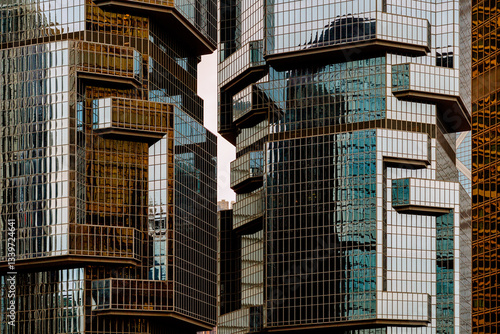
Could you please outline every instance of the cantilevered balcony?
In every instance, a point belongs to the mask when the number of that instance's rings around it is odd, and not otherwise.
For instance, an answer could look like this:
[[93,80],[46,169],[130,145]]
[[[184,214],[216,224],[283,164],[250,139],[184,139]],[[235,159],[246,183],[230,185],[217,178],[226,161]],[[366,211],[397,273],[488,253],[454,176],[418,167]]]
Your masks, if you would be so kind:
[[91,287],[92,301],[92,312],[99,316],[105,317],[110,316],[118,316],[155,318],[163,322],[173,325],[181,325],[186,331],[208,330],[212,328],[206,324],[198,321],[176,312],[174,297],[174,281],[168,281],[136,279],[107,278],[109,279],[96,280],[92,281]]
[[[140,263],[144,241],[141,232],[134,228],[125,227],[78,224],[65,224],[27,230],[18,230],[18,240],[23,240],[26,249],[31,250],[17,255],[15,262],[16,269],[21,271],[36,268],[46,268],[68,266],[89,263],[101,263],[111,265],[136,265]],[[0,271],[6,270],[8,263],[8,257],[3,255],[0,259]],[[0,240],[7,240],[6,231]],[[41,252],[40,246],[44,245],[46,250]],[[23,237],[30,233],[32,237]],[[35,243],[39,247],[32,247]]]
[[377,129],[377,134],[378,146],[382,154],[385,165],[389,167],[395,167],[409,169],[418,169],[425,168],[430,165],[431,159],[431,139],[429,135],[424,133],[382,129]]
[[207,11],[207,17],[203,20],[199,19],[202,12],[189,2],[176,0],[94,0],[94,3],[106,11],[130,13],[151,17],[155,19],[174,35],[178,37],[179,41],[195,51],[197,55],[211,54],[216,48],[216,44],[214,39],[216,26],[214,13]]
[[135,313],[152,312],[158,312],[162,313],[174,310],[173,294],[173,281],[167,281],[139,280],[132,279],[128,279],[108,278],[110,279],[98,280],[92,282],[93,311],[101,313],[121,313],[129,315],[134,315]]
[[392,180],[392,207],[400,213],[410,214],[431,215],[437,216],[450,213],[459,202],[459,188],[458,183],[414,178],[399,179]]
[[[220,109],[218,115],[218,132],[227,140],[234,145],[236,144],[236,126],[234,123],[234,118],[241,118],[234,113],[244,114],[245,105],[240,111],[237,103],[235,108],[235,95],[241,94],[243,90],[251,90],[250,86],[265,76],[269,70],[263,56],[264,49],[262,40],[248,42],[231,55],[220,64],[219,77],[220,87]],[[263,110],[255,110],[249,119],[245,119],[244,122],[248,120],[253,122],[259,117],[262,119],[265,115]]]
[[264,199],[262,190],[256,192],[240,195],[238,195],[236,203],[233,206],[233,229],[252,229],[254,225],[258,225],[261,221],[263,217],[264,213],[264,208],[263,204]]
[[106,138],[152,143],[156,142],[169,133],[173,133],[173,105],[169,104],[140,100],[110,97],[101,99],[94,100],[93,105],[94,131]]
[[70,41],[70,65],[75,67],[79,79],[91,84],[95,84],[101,87],[110,87],[121,86],[131,88],[139,88],[142,84],[142,56],[135,48],[128,47],[86,42],[82,41]]
[[253,306],[251,307],[247,307],[222,315],[219,317],[217,330],[218,334],[232,334],[239,333],[237,334],[248,333],[256,333],[260,332],[263,328],[263,306]]
[[[277,325],[268,323],[267,332],[271,333],[273,332],[280,333],[285,331],[291,333],[302,333],[300,332],[313,333],[316,331],[322,333],[329,333],[344,332],[344,330],[383,327],[389,326],[404,327],[426,327],[431,323],[432,317],[432,300],[430,295],[426,293],[416,293],[398,292],[378,291],[376,294],[376,315],[368,316],[364,316],[354,317],[350,317],[351,320],[317,323],[287,326]],[[249,333],[247,332],[238,332],[235,330],[247,325],[247,317],[245,316],[248,312],[243,309],[224,315],[221,319],[220,325],[228,328],[218,332],[226,334],[233,333]],[[366,294],[352,293],[352,298],[366,298]],[[238,318],[234,317],[235,314],[242,315]]]
[[237,193],[243,193],[250,192],[257,189],[262,186],[263,182],[264,163],[262,150],[255,152],[250,152],[238,158],[231,163],[231,188]]
[[234,94],[260,79],[266,74],[268,69],[264,57],[264,47],[262,39],[247,43],[220,64],[219,78],[221,90],[224,92],[228,92]]
[[379,291],[377,294],[377,317],[382,324],[384,320],[388,323],[390,322],[399,323],[404,326],[426,326],[431,322],[432,304],[430,295],[425,293],[417,293],[395,292]]
[[115,258],[128,259],[136,261],[141,261],[142,247],[143,242],[140,231],[134,228],[110,226],[102,226],[79,224],[74,224],[70,226],[70,244],[73,246],[69,253],[80,256],[85,256],[105,258]]
[[458,132],[463,131],[467,131],[471,129],[471,119],[470,114],[461,98],[459,90],[459,78],[457,69],[410,63],[392,65],[392,92],[399,100],[416,101],[434,104],[437,106],[438,116],[443,124],[448,130]]
[[[376,54],[384,54],[388,52],[394,52],[403,53],[410,56],[422,56],[430,51],[431,30],[429,21],[422,19],[378,11],[374,13],[368,13],[358,16],[349,15],[337,18],[325,26],[323,21],[308,22],[309,25],[317,24],[309,29],[317,31],[311,35],[304,35],[301,29],[304,24],[303,18],[295,16],[280,25],[276,24],[268,33],[266,39],[266,52],[265,59],[272,66],[279,69],[295,68],[298,64],[307,64],[325,62],[340,62],[368,57],[372,57]],[[301,24],[288,21],[297,19]]]
[[237,127],[241,128],[244,127],[251,127],[266,118],[268,112],[269,106],[264,100],[262,95],[265,93],[259,91],[258,85],[254,84],[254,85],[249,86],[234,96],[233,97],[233,121]]
[[254,126],[263,120],[269,117],[272,119],[279,117],[282,113],[280,109],[268,95],[265,91],[261,89],[260,84],[255,84],[245,88],[245,89],[233,96],[233,123],[239,128],[246,128]]

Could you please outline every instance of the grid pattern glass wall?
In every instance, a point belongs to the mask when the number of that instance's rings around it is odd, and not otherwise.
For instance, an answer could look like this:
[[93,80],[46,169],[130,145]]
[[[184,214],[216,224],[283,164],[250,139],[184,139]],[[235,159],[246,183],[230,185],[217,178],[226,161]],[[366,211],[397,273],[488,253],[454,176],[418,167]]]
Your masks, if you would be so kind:
[[473,207],[472,213],[473,229],[473,333],[494,333],[500,331],[500,318],[498,318],[499,300],[500,269],[498,265],[498,255],[500,248],[498,241],[500,235],[497,203],[499,199],[498,184],[498,168],[500,161],[497,151],[498,141],[496,133],[498,128],[497,111],[499,104],[500,93],[498,59],[499,54],[496,46],[499,31],[498,18],[500,7],[500,1],[472,1],[472,111],[473,117],[472,140],[472,171],[473,183],[472,187]]
[[[8,218],[17,223],[17,321],[15,327],[7,324],[5,306],[0,312],[0,333],[160,333],[167,325],[171,333],[213,328],[216,316],[216,137],[203,127],[203,102],[196,94],[199,55],[214,50],[216,1],[119,1],[109,5],[102,1],[80,0],[68,1],[40,0],[36,1],[7,1],[0,5],[1,127],[0,212],[0,255],[1,305],[6,305],[7,238]],[[128,5],[141,7],[136,10],[122,10]],[[185,27],[174,32],[164,27]]]
[[[232,284],[241,302],[219,310],[218,331],[222,333],[248,333],[270,330],[353,333],[470,333],[471,244],[470,169],[470,87],[468,83],[470,56],[470,4],[466,1],[442,1],[430,4],[424,1],[306,1],[268,0],[220,2],[219,113],[219,133],[236,146],[236,159],[232,164],[231,186],[236,193],[231,233],[241,244],[239,250],[239,264],[223,266],[242,273],[231,276],[242,285]],[[264,298],[245,305],[246,288],[243,281],[263,277]],[[261,251],[257,242],[247,249],[243,243],[261,232],[263,236],[263,267],[254,264],[249,271],[245,261]],[[254,163],[262,168],[255,174],[249,162],[261,155],[263,161]],[[252,62],[252,55],[261,53],[260,61]]]

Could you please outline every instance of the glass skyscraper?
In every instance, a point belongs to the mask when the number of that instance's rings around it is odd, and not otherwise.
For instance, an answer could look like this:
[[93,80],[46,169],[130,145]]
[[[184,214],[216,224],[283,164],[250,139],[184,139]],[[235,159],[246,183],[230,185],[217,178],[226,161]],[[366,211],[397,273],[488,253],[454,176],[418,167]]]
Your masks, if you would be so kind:
[[498,14],[500,10],[500,1],[472,1],[472,146],[473,150],[472,165],[473,186],[472,191],[473,251],[473,333],[483,334],[500,332],[500,268],[499,264],[500,248],[500,209],[498,205],[500,197],[500,182],[498,178],[500,171],[500,157],[498,153],[499,137],[496,117],[500,98],[500,72],[499,65],[500,57],[497,47],[500,25]]
[[[197,66],[201,55],[215,51],[217,6],[215,0],[1,0],[0,5],[0,219],[0,333],[80,334],[121,333],[192,333],[215,326],[216,315],[216,137],[203,127],[203,101],[197,95]],[[7,306],[16,301],[15,321],[11,325]],[[15,299],[10,296],[10,280],[15,269]],[[15,244],[9,242],[11,224],[15,226]]]
[[237,194],[233,210],[220,215],[218,333],[294,332],[362,334],[375,333],[449,334],[470,333],[471,323],[471,84],[471,2],[464,0],[419,1],[381,0],[374,1],[328,0],[219,0],[219,133],[236,146],[236,159],[231,166],[231,186]]

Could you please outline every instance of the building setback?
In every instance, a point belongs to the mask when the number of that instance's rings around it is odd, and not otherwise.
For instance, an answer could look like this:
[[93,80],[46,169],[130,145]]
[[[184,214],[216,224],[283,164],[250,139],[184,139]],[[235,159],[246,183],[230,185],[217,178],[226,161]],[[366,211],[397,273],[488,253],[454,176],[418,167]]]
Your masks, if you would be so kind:
[[359,334],[378,333],[471,333],[471,159],[470,154],[471,64],[471,3],[464,0],[430,2],[426,1],[219,0],[219,133],[236,146],[236,159],[231,166],[231,187],[237,193],[233,211],[221,211],[218,333],[294,332]]
[[[216,0],[139,0],[135,1],[115,0],[27,0],[23,1],[0,1],[0,157],[2,166],[0,170],[0,279],[2,291],[0,299],[0,333],[76,333],[89,334],[112,333],[190,333],[213,328],[216,318],[216,137],[203,127],[203,101],[197,95],[197,65],[201,56],[216,50]],[[7,242],[10,224],[15,224],[16,317],[15,326],[9,325],[8,266],[12,250]]]
[[499,265],[500,245],[500,226],[499,222],[500,212],[498,207],[499,193],[500,158],[497,154],[498,139],[497,112],[500,96],[500,75],[497,57],[499,57],[496,45],[498,38],[500,1],[472,1],[472,150],[472,185],[473,257],[473,333],[500,333],[500,269]]

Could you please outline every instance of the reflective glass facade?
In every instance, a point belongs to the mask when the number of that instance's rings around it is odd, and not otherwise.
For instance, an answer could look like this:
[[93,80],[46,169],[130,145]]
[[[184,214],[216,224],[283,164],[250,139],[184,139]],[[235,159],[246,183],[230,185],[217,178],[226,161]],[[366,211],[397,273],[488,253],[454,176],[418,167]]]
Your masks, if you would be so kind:
[[379,333],[447,334],[470,333],[471,323],[471,91],[470,83],[471,39],[471,7],[469,1],[358,1],[220,0],[219,5],[219,132],[236,146],[236,159],[231,166],[231,186],[236,193],[236,204],[220,216],[218,332],[223,334],[269,332],[273,331],[358,334]]
[[[214,51],[216,35],[216,0],[158,1],[24,0],[0,3],[0,138],[0,288],[0,333],[166,333],[193,332],[214,327],[216,318],[216,137],[203,127],[203,101],[197,95],[197,65],[202,54]],[[17,316],[15,326],[9,325],[7,319],[8,220],[16,221],[16,287]]]
[[473,333],[496,333],[500,331],[500,319],[499,315],[500,299],[500,269],[499,265],[500,243],[500,231],[498,202],[500,198],[499,183],[497,176],[500,170],[500,158],[497,153],[498,142],[498,123],[496,119],[500,96],[500,88],[497,41],[500,30],[500,23],[497,18],[500,11],[500,1],[472,1],[472,114],[473,118],[472,139],[472,176],[473,184],[472,188],[473,208],[472,212],[473,232]]

